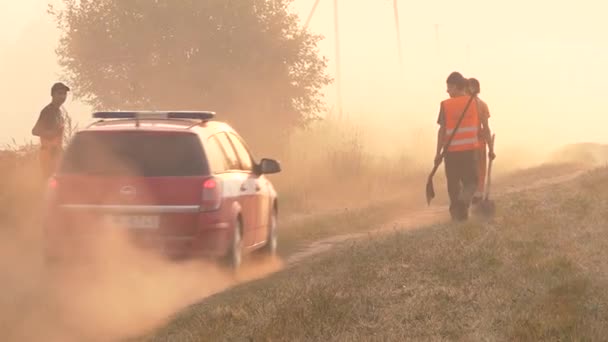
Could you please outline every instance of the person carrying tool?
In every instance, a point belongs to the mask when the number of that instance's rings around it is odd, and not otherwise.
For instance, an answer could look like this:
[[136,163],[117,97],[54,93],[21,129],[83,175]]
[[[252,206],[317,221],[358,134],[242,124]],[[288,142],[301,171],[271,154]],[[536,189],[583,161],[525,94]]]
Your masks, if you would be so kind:
[[54,84],[51,88],[52,102],[43,108],[32,130],[32,135],[39,137],[41,147],[39,157],[40,165],[43,177],[48,178],[53,174],[63,149],[63,141],[65,118],[67,114],[62,107],[67,97],[67,93],[71,89],[64,84],[59,82]]
[[478,97],[480,90],[480,82],[475,78],[469,78],[467,81],[467,93],[471,96],[475,96],[475,99],[480,120],[480,141],[478,161],[478,184],[477,189],[472,200],[472,204],[475,205],[481,202],[483,198],[485,187],[487,168],[487,159],[494,160],[496,156],[494,152],[494,147],[491,141],[491,136],[492,134],[489,125],[490,112],[487,103]]
[[437,150],[435,158],[435,169],[444,159],[448,191],[450,202],[450,213],[453,220],[462,221],[468,219],[470,205],[478,184],[478,157],[480,142],[480,119],[477,106],[474,101],[475,95],[467,96],[467,79],[457,72],[452,72],[446,80],[448,94],[450,98],[441,102],[439,115],[437,122],[440,127],[438,131],[437,142]]

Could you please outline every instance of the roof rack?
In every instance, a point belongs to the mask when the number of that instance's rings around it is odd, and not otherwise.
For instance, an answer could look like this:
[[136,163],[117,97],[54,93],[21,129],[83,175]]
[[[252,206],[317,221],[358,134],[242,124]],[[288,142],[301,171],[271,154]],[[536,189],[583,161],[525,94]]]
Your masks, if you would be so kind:
[[93,113],[93,118],[100,119],[101,121],[109,119],[136,119],[136,126],[139,127],[139,121],[145,119],[171,119],[194,120],[205,122],[215,118],[216,114],[215,112],[207,111],[102,111]]

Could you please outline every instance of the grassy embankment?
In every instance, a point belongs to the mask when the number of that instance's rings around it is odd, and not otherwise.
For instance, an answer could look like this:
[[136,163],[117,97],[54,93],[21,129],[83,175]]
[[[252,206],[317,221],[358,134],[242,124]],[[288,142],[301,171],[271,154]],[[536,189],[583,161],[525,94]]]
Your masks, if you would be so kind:
[[364,241],[351,242],[285,271],[215,296],[177,315],[169,325],[155,333],[149,340],[195,341],[208,340],[248,340],[259,341],[282,340],[426,340],[431,339],[502,340],[601,340],[608,336],[608,263],[608,169],[599,169],[562,185],[512,194],[500,199],[498,217],[491,223],[475,222],[439,225],[416,230],[393,232]]

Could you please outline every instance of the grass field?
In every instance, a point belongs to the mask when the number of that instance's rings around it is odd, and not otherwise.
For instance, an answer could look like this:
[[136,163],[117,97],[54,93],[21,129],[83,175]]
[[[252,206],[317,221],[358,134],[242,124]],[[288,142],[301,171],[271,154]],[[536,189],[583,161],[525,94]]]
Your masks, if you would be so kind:
[[370,340],[600,340],[608,336],[608,202],[608,169],[600,169],[563,185],[515,194],[500,199],[498,215],[494,221],[439,225],[416,230],[393,232],[362,241],[348,243],[328,253],[317,256],[293,268],[212,297],[172,318],[171,323],[144,339],[154,341],[233,340],[237,341]]

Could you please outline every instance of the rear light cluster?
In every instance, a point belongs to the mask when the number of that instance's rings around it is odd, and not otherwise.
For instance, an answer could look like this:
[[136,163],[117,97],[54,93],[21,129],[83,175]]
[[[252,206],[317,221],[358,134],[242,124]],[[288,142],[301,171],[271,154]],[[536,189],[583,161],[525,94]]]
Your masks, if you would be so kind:
[[222,203],[222,185],[220,180],[216,178],[210,178],[205,180],[203,184],[203,188],[201,206],[201,211],[211,211],[218,210]]
[[46,203],[48,205],[53,202],[53,204],[56,196],[57,190],[59,184],[58,180],[54,177],[51,177],[47,182],[47,187],[45,193],[44,192],[45,201],[50,201]]
[[58,182],[56,178],[53,177],[49,179],[48,184],[48,189],[51,190],[55,190],[57,188],[58,184]]

